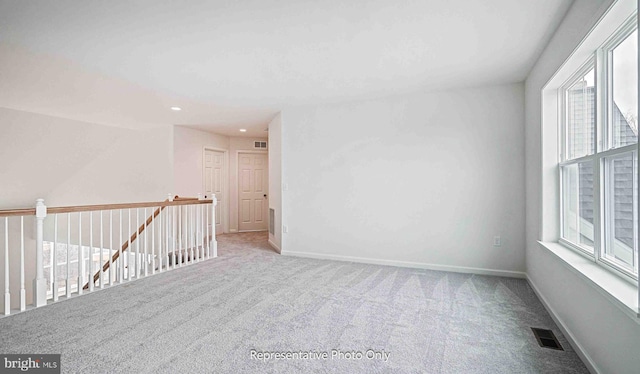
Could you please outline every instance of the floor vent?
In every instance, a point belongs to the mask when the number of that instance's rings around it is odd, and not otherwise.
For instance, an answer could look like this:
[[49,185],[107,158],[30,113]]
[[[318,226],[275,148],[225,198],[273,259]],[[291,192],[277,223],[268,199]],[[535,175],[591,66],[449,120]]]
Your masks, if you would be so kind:
[[531,328],[536,339],[540,347],[553,349],[558,350],[564,350],[551,330],[536,328]]

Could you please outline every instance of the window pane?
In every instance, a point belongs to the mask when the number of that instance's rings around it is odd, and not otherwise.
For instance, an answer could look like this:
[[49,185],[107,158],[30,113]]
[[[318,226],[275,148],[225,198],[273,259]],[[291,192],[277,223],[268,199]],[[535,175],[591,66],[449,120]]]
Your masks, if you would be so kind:
[[589,161],[574,164],[562,167],[563,212],[563,238],[571,242],[579,245],[593,252],[594,229],[593,225],[594,211],[593,186],[594,176],[593,163]]
[[638,157],[634,151],[620,156],[605,159],[606,176],[607,180],[605,184],[606,207],[607,217],[605,228],[607,237],[602,257],[626,269],[637,273],[637,248],[636,244],[637,228],[635,221],[635,211],[637,204],[638,184],[635,170]]
[[595,74],[593,69],[584,76],[567,90],[565,99],[567,111],[566,116],[567,128],[567,159],[573,159],[594,153],[595,148],[594,139],[595,113]]
[[638,88],[637,84],[638,80],[638,65],[637,30],[629,36],[611,52],[612,68],[612,86],[613,90],[612,95],[613,102],[611,106],[611,122],[612,141],[611,143],[614,148],[636,143],[638,134],[637,124],[638,116]]

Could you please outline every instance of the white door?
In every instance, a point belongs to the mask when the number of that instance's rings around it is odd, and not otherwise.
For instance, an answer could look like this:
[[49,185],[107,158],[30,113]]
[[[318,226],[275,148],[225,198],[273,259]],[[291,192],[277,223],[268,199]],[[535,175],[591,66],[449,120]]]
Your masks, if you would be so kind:
[[268,169],[267,154],[263,153],[239,153],[238,158],[238,185],[239,189],[238,193],[239,201],[239,231],[267,231],[268,189]]
[[217,199],[215,229],[216,227],[216,234],[220,234],[224,232],[223,224],[224,220],[223,214],[224,198],[224,169],[225,163],[224,156],[224,152],[211,150],[205,150],[204,157],[204,190],[205,194],[209,199],[214,193]]

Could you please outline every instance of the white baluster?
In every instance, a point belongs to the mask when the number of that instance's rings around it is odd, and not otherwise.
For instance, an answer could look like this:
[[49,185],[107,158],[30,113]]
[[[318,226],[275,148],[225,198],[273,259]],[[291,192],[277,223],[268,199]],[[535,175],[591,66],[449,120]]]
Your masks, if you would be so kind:
[[71,224],[71,213],[67,213],[67,232],[66,255],[66,278],[65,282],[66,290],[66,297],[69,298],[71,297],[71,284],[70,269],[71,263],[70,259],[71,245],[71,232],[70,228]]
[[193,211],[195,224],[194,239],[194,248],[196,253],[196,257],[197,261],[201,261],[201,258],[199,244],[199,224],[198,209],[198,205],[193,205]]
[[187,265],[191,259],[189,255],[188,227],[188,205],[183,205],[180,207],[182,216],[181,219],[181,224],[182,236],[181,240],[185,259],[184,264]]
[[[201,250],[200,245],[200,228],[201,222],[199,214],[200,210],[200,208],[199,210],[200,205],[194,205],[194,211],[196,222],[196,229],[195,234],[196,246],[197,256],[199,261],[202,260]],[[198,193],[197,196],[198,200],[201,200],[202,198],[200,193]]]
[[184,261],[185,266],[189,263],[188,242],[187,238],[188,230],[187,223],[188,225],[187,206],[185,205],[180,206],[181,218],[181,246],[183,251]]
[[151,272],[153,274],[155,274],[155,267],[156,263],[155,252],[156,254],[155,245],[155,224],[154,226],[155,218],[155,210],[156,209],[152,208],[151,225],[151,231],[152,229],[151,238],[151,244],[152,256],[151,263],[152,261]]
[[5,216],[4,225],[5,232],[4,249],[4,265],[5,263],[4,272],[4,282],[5,286],[4,301],[4,314],[9,316],[11,307],[10,286],[9,282],[10,278],[9,273],[9,239],[8,222],[9,218]]
[[139,208],[136,208],[136,223],[135,227],[136,243],[135,265],[135,272],[134,270],[135,277],[137,280],[140,276],[140,240],[138,228],[140,226],[139,219]]
[[205,240],[204,236],[205,224],[205,220],[203,212],[204,205],[198,205],[198,214],[200,222],[200,228],[199,232],[200,236],[200,245],[201,257],[204,261],[206,255]]
[[144,229],[143,234],[144,232],[144,258],[143,262],[144,270],[144,276],[146,277],[148,274],[148,252],[147,231],[147,223],[148,211],[146,207],[144,209]]
[[82,244],[82,213],[78,211],[78,282],[78,295],[82,295],[83,293],[84,268],[84,250]]
[[158,228],[158,247],[159,251],[158,262],[159,263],[158,267],[158,271],[162,273],[163,261],[163,238],[162,233],[163,235],[163,229],[162,231],[163,223],[162,225],[163,219],[163,212],[164,210],[160,206],[160,211],[158,217],[158,224],[157,222]]
[[193,219],[192,215],[193,211],[191,205],[187,205],[188,223],[188,239],[189,245],[188,243],[191,262],[195,262],[194,252],[193,227]]
[[20,251],[20,311],[26,310],[26,300],[25,279],[25,265],[24,258],[25,254],[24,247],[24,216],[21,216],[20,219],[21,242]]
[[192,236],[194,252],[194,257],[196,261],[200,261],[199,254],[199,250],[197,240],[198,234],[197,236],[198,227],[197,206],[198,205],[192,205],[191,208],[191,212],[193,219],[193,227]]
[[202,236],[202,232],[203,220],[201,214],[201,205],[195,205],[194,208],[196,216],[197,225],[196,236],[196,242],[197,242],[196,246],[198,250],[199,256],[199,260],[204,260],[204,249],[202,245],[201,246]]
[[199,254],[199,250],[197,240],[198,223],[197,210],[197,205],[192,205],[191,208],[191,213],[193,217],[193,229],[192,236],[194,252],[194,257],[196,261],[200,261]]
[[[48,285],[52,285],[54,280],[53,277],[52,271],[49,271],[49,277],[48,275],[49,280],[47,287],[47,293],[49,286]],[[51,254],[52,248],[51,250],[51,245],[48,245],[48,247]],[[50,263],[50,268],[51,266],[52,260],[50,257],[49,261]],[[48,297],[47,298],[48,300]]]
[[108,258],[109,268],[108,275],[109,285],[112,286],[113,284],[113,268],[112,270],[113,264],[112,258],[113,250],[113,210],[109,210],[109,249],[108,253],[109,259]]
[[93,212],[89,212],[89,219],[90,217],[89,224],[90,228],[89,239],[89,272],[88,276],[89,292],[92,292],[94,289],[94,259],[93,236]]
[[171,242],[173,253],[174,269],[175,269],[177,261],[176,249],[177,237],[176,239],[177,229],[177,224],[176,213],[177,207],[172,205],[171,210],[172,208],[172,213],[171,217],[172,217],[170,224],[171,224]]
[[57,273],[57,264],[58,266],[57,257],[57,253],[58,231],[58,214],[54,214],[54,237],[53,250],[51,256],[51,270],[53,281],[51,287],[52,287],[53,301],[58,301],[59,296],[58,296]]
[[189,253],[188,227],[188,205],[182,205],[181,208],[182,219],[181,217],[182,225],[182,243],[184,254],[184,265],[188,265],[192,260]]
[[207,247],[207,238],[209,230],[208,224],[209,222],[208,218],[209,214],[207,212],[204,205],[200,205],[200,221],[202,222],[202,226],[200,230],[201,234],[200,241],[202,244],[202,258],[209,258],[209,251]]
[[100,280],[99,284],[101,289],[105,288],[104,287],[104,269],[103,265],[104,251],[104,245],[103,230],[104,226],[103,219],[103,211],[100,211],[100,231],[99,229],[100,235],[100,245],[99,252],[100,258],[98,263],[99,269],[99,280]]
[[217,244],[215,228],[216,223],[216,219],[215,215],[217,203],[217,198],[214,194],[212,197],[213,202],[212,203],[212,208],[211,212],[212,216],[211,222],[212,220],[212,236],[211,241],[212,253],[212,257],[217,257]]
[[199,222],[197,212],[197,205],[193,205],[192,208],[192,213],[194,217],[194,245],[195,257],[197,261],[200,261],[200,256],[198,242],[198,236]]
[[168,247],[167,248],[171,251],[172,269],[175,269],[177,265],[177,255],[175,250],[174,231],[175,210],[175,206],[168,207],[167,226]]
[[128,253],[126,257],[126,260],[124,265],[126,266],[126,278],[127,280],[131,280],[131,275],[130,256],[132,252],[132,248],[131,235],[129,234],[131,231],[131,210],[129,207],[128,212],[128,222],[127,229]]
[[210,251],[209,230],[209,213],[206,206],[207,205],[203,205],[203,209],[205,217],[206,222],[205,225],[206,238],[204,238],[204,240],[206,247],[206,256],[208,260],[210,257]]
[[179,266],[183,266],[186,260],[186,256],[183,255],[183,249],[182,240],[181,236],[183,231],[181,226],[182,224],[182,206],[178,206],[177,208],[176,206],[177,216],[176,218],[177,222],[177,234],[176,239],[178,251],[178,260]]
[[175,265],[175,261],[173,261],[171,250],[169,243],[169,222],[171,218],[171,207],[167,206],[165,209],[165,215],[163,225],[163,237],[164,245],[166,253],[165,254],[165,258],[167,262],[166,266],[166,270],[170,270]]
[[[172,218],[172,208],[171,206],[167,206],[166,211],[167,211],[166,222],[166,229],[165,233],[166,241],[166,245],[167,251],[171,251],[171,247],[169,243],[170,237],[170,233]],[[174,247],[174,251],[170,254],[172,262],[171,267],[172,265],[172,269],[175,269],[176,264],[175,249]],[[173,200],[173,198],[172,194],[168,194],[168,199],[171,203]],[[167,266],[167,269],[169,269],[169,266]]]
[[44,220],[47,214],[47,208],[44,204],[44,199],[37,199],[36,202],[36,278],[33,282],[34,296],[34,303],[35,307],[46,305],[47,299],[46,295],[47,293],[47,286],[46,281],[44,278],[44,257],[43,252],[44,230]]
[[122,250],[122,235],[123,231],[122,218],[122,209],[119,209],[119,230],[118,253],[118,264],[117,268],[118,274],[118,282],[121,283],[123,282],[123,272],[124,262]]
[[204,261],[205,255],[205,249],[203,243],[203,234],[204,220],[202,214],[202,205],[197,205],[196,207],[197,213],[199,230],[198,228],[198,246],[200,254],[200,259]]
[[185,205],[181,207],[183,216],[182,220],[183,238],[184,255],[186,259],[185,260],[185,264],[188,264],[192,260],[189,254],[189,242],[188,237],[189,233],[188,206],[189,205]]

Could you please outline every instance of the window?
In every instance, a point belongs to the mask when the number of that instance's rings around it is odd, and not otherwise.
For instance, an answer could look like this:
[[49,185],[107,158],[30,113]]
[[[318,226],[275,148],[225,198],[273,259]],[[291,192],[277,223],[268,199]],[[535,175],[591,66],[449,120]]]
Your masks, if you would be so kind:
[[622,41],[608,51],[608,63],[609,67],[611,100],[609,104],[610,110],[610,118],[612,139],[611,140],[611,147],[615,148],[637,143],[638,91],[637,85],[638,77],[637,41],[638,41],[637,29],[630,34],[626,35]]
[[617,30],[560,89],[559,93],[561,114],[560,149],[560,235],[562,243],[575,249],[627,277],[637,279],[638,271],[637,221],[638,217],[638,154],[637,150],[638,134],[638,67],[637,24],[635,14]]

